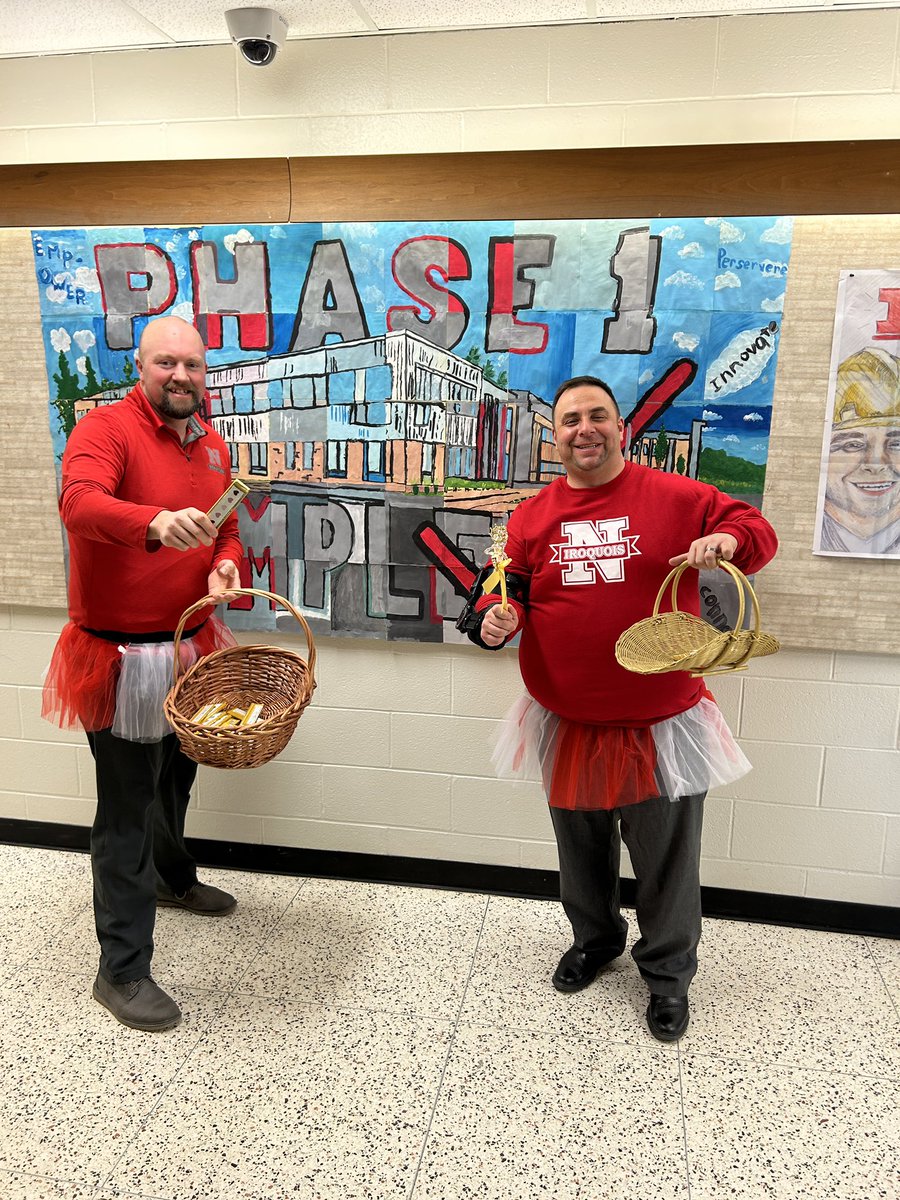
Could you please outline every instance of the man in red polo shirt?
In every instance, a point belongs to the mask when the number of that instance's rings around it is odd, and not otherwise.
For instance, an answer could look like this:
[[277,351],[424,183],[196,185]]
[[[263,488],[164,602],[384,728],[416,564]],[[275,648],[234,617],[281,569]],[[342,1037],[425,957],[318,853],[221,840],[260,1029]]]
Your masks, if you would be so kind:
[[[235,907],[234,896],[197,881],[196,864],[184,845],[185,815],[197,766],[184,756],[164,717],[162,703],[172,679],[174,631],[184,610],[208,593],[221,593],[239,585],[241,547],[234,513],[217,530],[205,514],[231,482],[229,451],[221,437],[198,416],[205,393],[205,348],[196,329],[181,319],[167,316],[146,324],[136,356],[140,382],[123,400],[88,411],[70,434],[63,458],[60,509],[69,544],[69,621],[58,639],[44,688],[43,716],[65,727],[85,730],[95,761],[98,802],[91,838],[95,922],[102,955],[92,995],[125,1025],[144,1030],[168,1029],[180,1021],[179,1006],[150,977],[156,904],[175,906],[203,915],[221,915]],[[207,610],[184,636],[180,655],[184,666],[234,640],[225,626]]]

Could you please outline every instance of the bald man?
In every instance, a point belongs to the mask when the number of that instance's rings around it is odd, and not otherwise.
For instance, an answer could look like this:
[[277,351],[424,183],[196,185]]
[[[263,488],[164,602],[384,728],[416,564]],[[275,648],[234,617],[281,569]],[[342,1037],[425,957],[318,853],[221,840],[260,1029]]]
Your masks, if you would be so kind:
[[[164,1030],[180,1022],[180,1007],[150,976],[156,905],[174,906],[204,916],[224,915],[236,906],[234,896],[197,880],[196,864],[184,844],[185,815],[197,766],[183,755],[161,709],[172,675],[174,633],[183,612],[203,596],[239,586],[240,542],[234,513],[217,529],[205,514],[231,482],[229,450],[220,436],[199,417],[205,394],[205,348],[197,331],[184,320],[167,316],[146,325],[135,359],[140,382],[122,401],[96,406],[77,423],[64,450],[60,510],[69,540],[69,622],[60,635],[45,682],[43,715],[63,727],[84,729],[94,758],[98,801],[91,837],[94,909],[101,958],[92,996],[123,1024],[141,1030]],[[182,636],[183,665],[234,641],[208,608]]]

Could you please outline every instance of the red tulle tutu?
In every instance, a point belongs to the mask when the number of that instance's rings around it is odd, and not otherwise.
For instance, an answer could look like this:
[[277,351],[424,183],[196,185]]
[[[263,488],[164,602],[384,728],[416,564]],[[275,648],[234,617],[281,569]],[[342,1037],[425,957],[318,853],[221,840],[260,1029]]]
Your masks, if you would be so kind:
[[746,774],[750,766],[713,699],[705,695],[687,711],[646,727],[601,726],[569,720],[545,709],[527,693],[515,702],[499,729],[492,760],[501,778],[541,780],[551,807],[583,810],[612,809],[639,803],[661,794],[672,800],[705,792],[711,788],[732,782]]
[[[118,643],[94,636],[70,621],[62,631],[55,647],[44,681],[42,704],[42,717],[61,728],[93,731],[112,727],[115,718],[117,689],[126,642]],[[232,632],[218,619],[212,616],[191,639],[181,641],[180,660],[185,669],[200,657],[234,644]]]

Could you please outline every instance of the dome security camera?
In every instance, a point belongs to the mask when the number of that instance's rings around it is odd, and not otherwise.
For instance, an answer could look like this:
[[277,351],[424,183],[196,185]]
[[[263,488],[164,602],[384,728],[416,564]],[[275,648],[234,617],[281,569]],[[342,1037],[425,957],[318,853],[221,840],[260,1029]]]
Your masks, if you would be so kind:
[[285,42],[288,26],[282,17],[272,9],[259,7],[234,8],[224,13],[230,37],[239,49],[245,61],[254,66],[268,66],[274,61],[277,51]]

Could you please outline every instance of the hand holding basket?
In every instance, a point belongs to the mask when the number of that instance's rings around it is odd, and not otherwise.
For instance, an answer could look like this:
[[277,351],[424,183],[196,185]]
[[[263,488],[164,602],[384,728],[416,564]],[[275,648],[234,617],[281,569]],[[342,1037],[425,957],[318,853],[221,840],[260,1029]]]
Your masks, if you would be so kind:
[[[615,647],[616,660],[626,669],[641,674],[653,674],[685,670],[696,676],[723,673],[745,668],[750,658],[774,654],[781,646],[773,635],[760,631],[760,611],[757,597],[747,578],[727,560],[720,560],[718,566],[728,572],[737,582],[739,597],[739,607],[734,629],[720,632],[699,617],[677,610],[677,585],[688,564],[684,562],[670,571],[661,585],[651,616],[634,624],[620,636]],[[751,602],[753,617],[752,629],[743,629],[747,594]],[[672,611],[660,613],[659,608],[670,583]]]
[[[281,604],[293,615],[305,633],[308,650],[308,662],[298,654],[269,645],[240,645],[219,650],[202,658],[182,674],[180,664],[180,640],[188,619],[197,611],[222,601],[222,595],[208,595],[184,611],[174,636],[174,681],[163,708],[185,754],[198,763],[226,769],[249,768],[267,763],[285,748],[315,689],[316,652],[310,628],[301,613],[285,598],[260,589],[241,588],[228,590],[227,596],[258,595]],[[193,719],[201,708],[219,700],[228,708],[263,704],[258,723],[235,728],[210,728]]]

